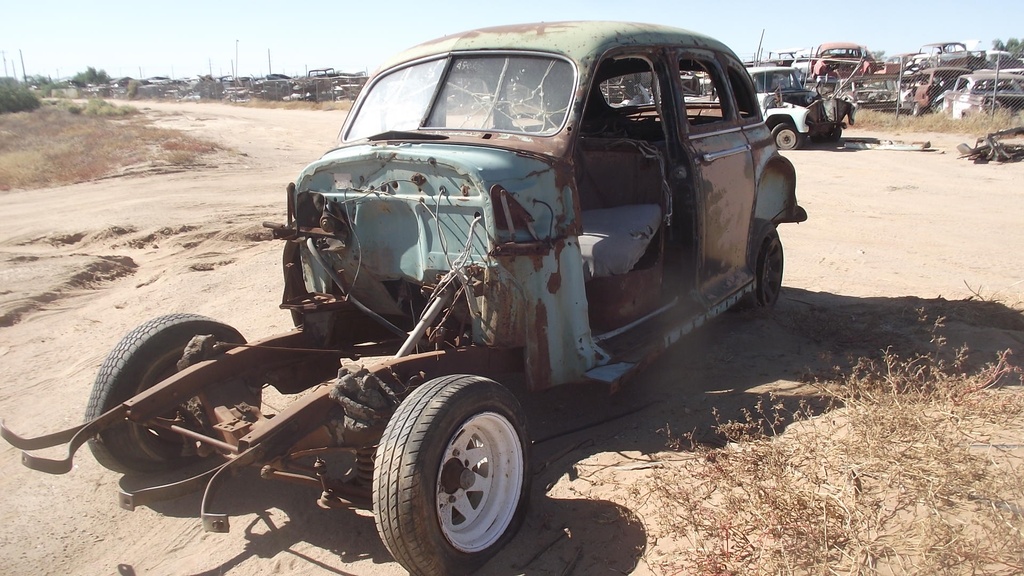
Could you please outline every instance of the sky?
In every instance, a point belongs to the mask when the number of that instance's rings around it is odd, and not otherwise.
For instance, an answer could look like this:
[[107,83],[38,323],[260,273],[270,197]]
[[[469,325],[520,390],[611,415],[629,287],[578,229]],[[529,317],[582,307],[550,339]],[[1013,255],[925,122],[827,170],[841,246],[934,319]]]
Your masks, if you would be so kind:
[[761,45],[764,54],[790,48],[810,48],[826,41],[853,41],[889,55],[917,51],[922,44],[951,41],[978,42],[978,49],[991,48],[993,39],[1024,38],[1024,1],[1012,0],[991,5],[960,0],[933,0],[897,3],[875,0],[807,2],[651,0],[519,0],[514,2],[377,0],[361,2],[332,0],[264,1],[172,0],[157,3],[119,0],[50,0],[7,4],[0,12],[0,47],[7,76],[22,76],[22,65],[29,76],[69,77],[91,66],[114,77],[230,75],[237,61],[239,76],[263,76],[270,72],[304,76],[308,69],[332,67],[340,71],[372,73],[387,56],[433,38],[480,27],[541,21],[586,20],[618,20],[661,24],[698,31],[726,43],[742,58],[751,58]]

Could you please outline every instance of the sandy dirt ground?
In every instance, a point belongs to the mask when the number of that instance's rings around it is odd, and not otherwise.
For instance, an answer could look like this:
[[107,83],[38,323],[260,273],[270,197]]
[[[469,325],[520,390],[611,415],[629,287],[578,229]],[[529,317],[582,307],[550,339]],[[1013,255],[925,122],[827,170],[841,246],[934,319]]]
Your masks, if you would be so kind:
[[[798,197],[811,219],[779,230],[787,253],[785,290],[775,311],[726,314],[686,340],[615,398],[580,390],[559,390],[530,402],[535,473],[528,518],[520,534],[483,571],[494,574],[562,574],[571,563],[576,574],[655,573],[667,553],[635,489],[666,448],[666,431],[708,430],[715,407],[728,416],[769,391],[795,402],[812,396],[807,377],[891,343],[918,341],[917,309],[946,316],[951,344],[968,344],[979,362],[992,360],[996,350],[1024,347],[1024,330],[971,311],[985,302],[948,303],[977,293],[1018,307],[1024,293],[1023,164],[977,165],[958,158],[954,148],[963,139],[946,135],[863,134],[851,129],[847,135],[932,141],[934,152],[907,152],[816,147],[786,153],[798,169]],[[60,188],[0,193],[0,415],[11,429],[27,435],[54,431],[80,423],[98,366],[123,334],[151,317],[173,312],[195,312],[232,324],[250,339],[290,329],[290,315],[278,308],[281,288],[280,247],[260,225],[265,220],[284,221],[285,187],[304,165],[331,147],[346,113],[237,108],[217,104],[141,104],[158,125],[193,132],[230,149],[187,171],[118,177]],[[116,487],[139,487],[162,479],[127,477],[105,470],[83,448],[68,475],[50,476],[21,467],[18,451],[0,442],[0,572],[12,574],[232,574],[403,574],[377,537],[372,516],[364,510],[318,508],[310,489],[259,480],[255,473],[236,477],[217,504],[233,518],[230,534],[203,533],[197,495],[128,512],[117,507]]]

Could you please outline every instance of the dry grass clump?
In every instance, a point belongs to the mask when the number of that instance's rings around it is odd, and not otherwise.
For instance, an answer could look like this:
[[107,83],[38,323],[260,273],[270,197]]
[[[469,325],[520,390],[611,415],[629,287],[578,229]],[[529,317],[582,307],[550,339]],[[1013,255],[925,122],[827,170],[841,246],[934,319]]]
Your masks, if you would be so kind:
[[951,115],[937,112],[915,117],[901,114],[897,119],[894,113],[869,110],[857,111],[855,128],[870,130],[899,130],[905,132],[926,132],[964,134],[985,134],[1012,127],[1024,125],[1024,112],[1015,112],[1003,109],[996,111],[994,115],[986,114],[978,114],[960,119],[953,119]]
[[219,149],[216,144],[189,136],[181,132],[153,127],[131,107],[110,105],[100,100],[93,100],[84,105],[46,106],[33,112],[2,115],[0,119],[0,191],[16,188],[36,188],[76,183],[119,174],[124,167],[146,164],[180,167],[194,165],[203,156]]
[[339,110],[346,111],[351,109],[354,102],[350,100],[329,101],[321,102],[313,102],[297,100],[287,101],[261,100],[263,99],[253,98],[244,102],[231,104],[246,107],[297,110],[315,110],[328,111]]
[[110,117],[120,117],[133,115],[139,112],[137,109],[129,105],[118,105],[112,104],[104,100],[96,98],[93,98],[88,100],[84,106],[79,102],[64,99],[51,101],[47,103],[55,106],[59,109],[63,110],[75,115],[82,114],[87,116]]
[[[942,338],[935,337],[935,352],[902,358],[887,349],[878,359],[862,359],[848,375],[833,377],[818,383],[839,407],[814,418],[804,406],[791,415],[779,402],[760,403],[739,422],[720,423],[717,430],[731,442],[721,450],[692,445],[696,455],[654,475],[651,494],[636,489],[635,496],[656,499],[660,510],[654,512],[668,539],[677,541],[679,549],[659,565],[670,574],[1024,574],[1024,447],[1017,443],[1024,434],[1024,398],[1021,373],[1007,350],[981,371],[964,371],[964,349],[944,354]],[[792,417],[797,421],[782,434],[773,436],[775,425]]]

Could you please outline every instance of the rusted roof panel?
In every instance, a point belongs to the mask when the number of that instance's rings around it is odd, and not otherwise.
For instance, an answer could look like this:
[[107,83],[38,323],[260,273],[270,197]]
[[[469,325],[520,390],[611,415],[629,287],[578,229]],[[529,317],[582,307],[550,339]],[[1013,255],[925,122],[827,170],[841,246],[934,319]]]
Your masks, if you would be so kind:
[[611,48],[631,45],[675,45],[685,47],[702,47],[732,53],[730,49],[719,41],[699,33],[671,27],[640,23],[593,21],[575,21],[511,25],[479,29],[450,35],[418,45],[389,59],[382,65],[382,69],[433,55],[456,51],[515,49],[548,52],[564,55],[579,63],[586,59],[598,57]]

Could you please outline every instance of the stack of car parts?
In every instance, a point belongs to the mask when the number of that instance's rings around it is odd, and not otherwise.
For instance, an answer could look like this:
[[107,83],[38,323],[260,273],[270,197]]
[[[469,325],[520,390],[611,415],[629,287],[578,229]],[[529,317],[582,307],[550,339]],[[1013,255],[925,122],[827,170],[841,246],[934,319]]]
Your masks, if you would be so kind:
[[1001,142],[1005,138],[1024,137],[1024,127],[1017,127],[988,134],[986,137],[977,139],[974,148],[965,143],[960,144],[957,148],[963,157],[970,158],[976,163],[986,163],[991,161],[1000,162],[1012,162],[1024,159],[1024,144],[1013,144]]

